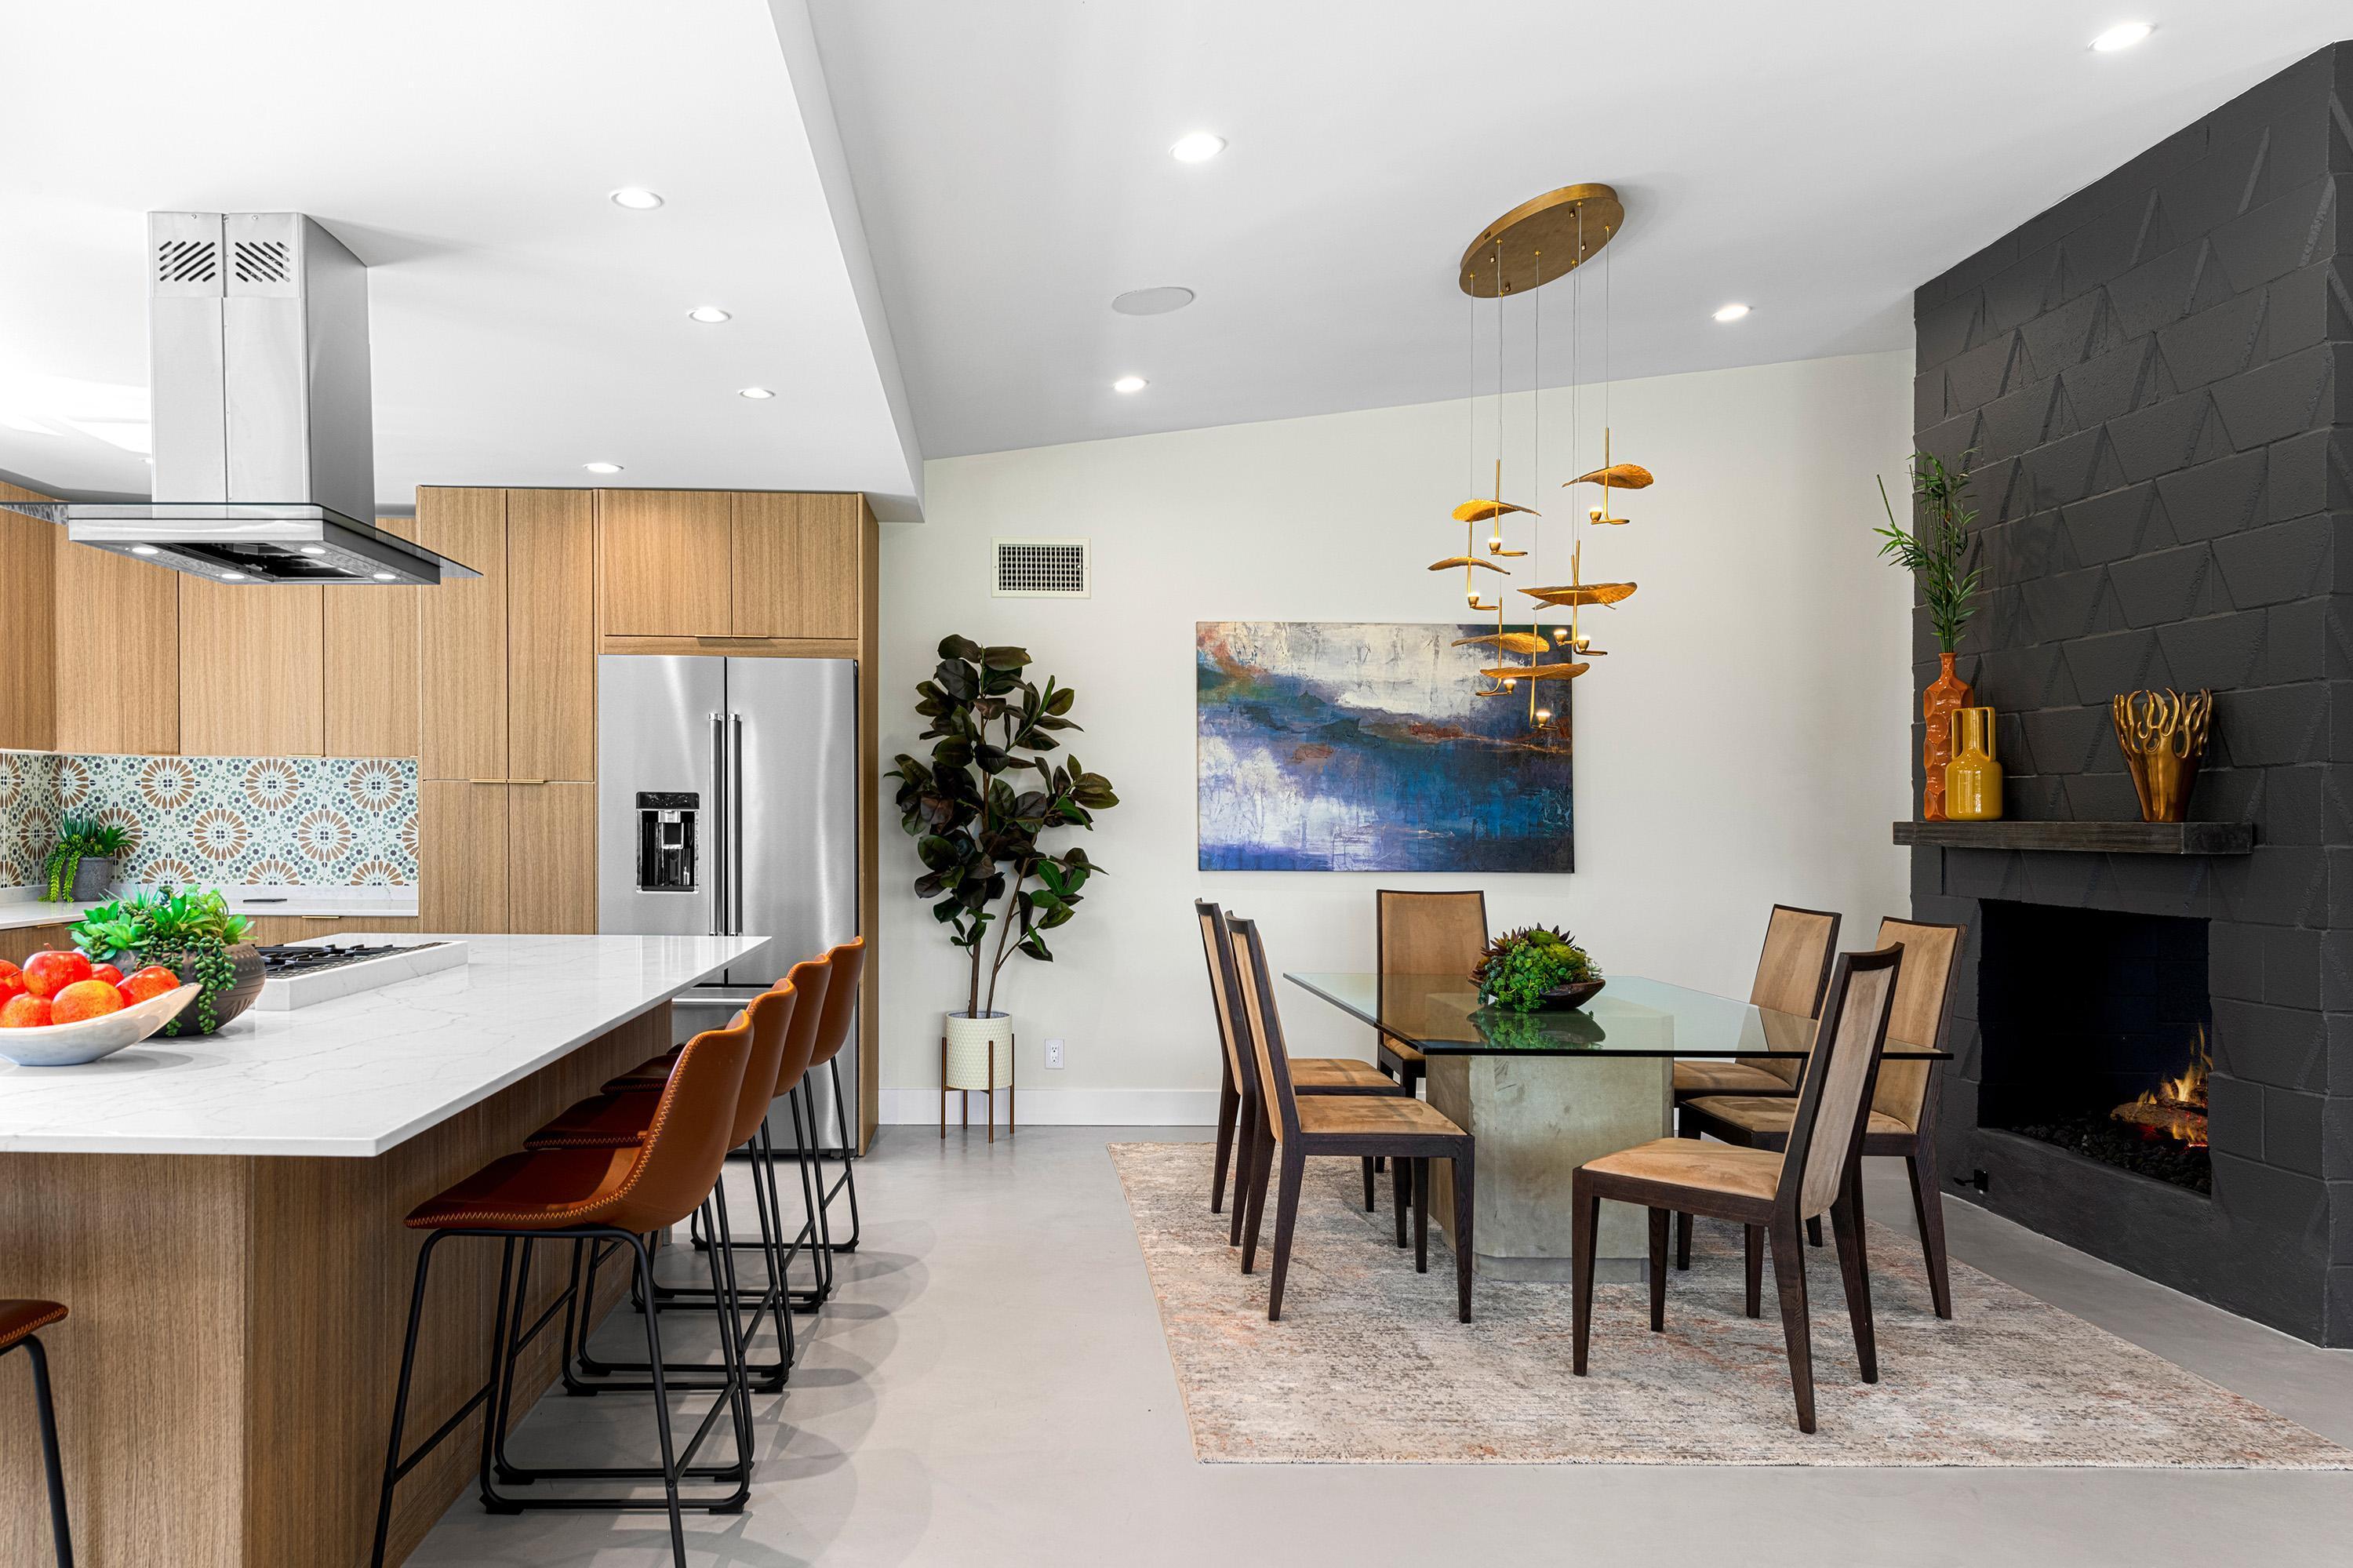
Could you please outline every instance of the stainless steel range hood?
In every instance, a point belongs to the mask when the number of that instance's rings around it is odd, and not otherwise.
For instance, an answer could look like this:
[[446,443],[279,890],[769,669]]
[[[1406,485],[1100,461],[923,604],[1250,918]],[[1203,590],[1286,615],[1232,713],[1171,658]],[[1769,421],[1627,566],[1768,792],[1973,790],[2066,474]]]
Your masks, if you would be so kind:
[[365,266],[322,227],[301,213],[224,214],[149,213],[150,337],[155,500],[143,503],[16,503],[16,509],[63,522],[69,539],[227,584],[299,583],[432,585],[480,573],[374,526],[372,417]]

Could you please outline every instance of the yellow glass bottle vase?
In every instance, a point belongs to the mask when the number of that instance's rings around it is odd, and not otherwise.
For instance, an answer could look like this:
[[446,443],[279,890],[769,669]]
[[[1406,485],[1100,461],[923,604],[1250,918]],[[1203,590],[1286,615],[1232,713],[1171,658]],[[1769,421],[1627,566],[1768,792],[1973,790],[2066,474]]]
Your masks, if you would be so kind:
[[1954,821],[1997,821],[2003,815],[2003,770],[1995,755],[1994,710],[1987,705],[1958,708],[1950,713],[1952,758],[1946,769],[1945,811]]

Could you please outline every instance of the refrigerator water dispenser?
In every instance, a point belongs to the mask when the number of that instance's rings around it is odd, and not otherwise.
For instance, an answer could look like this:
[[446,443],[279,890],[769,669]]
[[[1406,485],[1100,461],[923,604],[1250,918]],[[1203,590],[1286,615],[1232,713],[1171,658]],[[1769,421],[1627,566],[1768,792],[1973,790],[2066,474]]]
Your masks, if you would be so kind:
[[697,820],[700,795],[693,792],[638,792],[635,797],[638,818],[637,887],[641,892],[692,892],[696,890]]

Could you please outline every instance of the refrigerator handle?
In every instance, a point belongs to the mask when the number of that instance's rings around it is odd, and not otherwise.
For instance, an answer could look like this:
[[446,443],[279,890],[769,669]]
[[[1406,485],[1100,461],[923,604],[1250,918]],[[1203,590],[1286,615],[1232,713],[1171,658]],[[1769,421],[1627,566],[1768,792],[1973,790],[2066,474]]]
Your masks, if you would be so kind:
[[712,892],[711,935],[726,935],[732,908],[730,879],[731,858],[725,715],[715,712],[711,715],[712,779],[712,842],[709,846]]
[[744,837],[743,816],[744,789],[743,768],[743,720],[740,714],[731,715],[732,740],[727,800],[730,821],[728,825],[729,880],[733,916],[729,926],[729,935],[743,935],[744,899],[743,862]]

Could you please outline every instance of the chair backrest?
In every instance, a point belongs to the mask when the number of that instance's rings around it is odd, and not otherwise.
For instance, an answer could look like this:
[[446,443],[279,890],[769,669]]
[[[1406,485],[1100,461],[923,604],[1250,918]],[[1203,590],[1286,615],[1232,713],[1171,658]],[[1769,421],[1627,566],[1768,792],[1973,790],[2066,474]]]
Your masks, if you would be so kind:
[[796,964],[778,986],[790,986],[797,999],[780,1055],[775,1086],[768,1099],[786,1094],[797,1086],[815,1060],[831,992],[832,970],[827,958],[805,959]]
[[[1905,956],[1887,1028],[1889,1043],[1942,1049],[1948,1031],[1951,1002],[1966,927],[1888,917],[1881,920],[1877,938],[1879,948],[1901,947]],[[1922,1123],[1935,1062],[1890,1056],[1882,1059],[1872,1107],[1916,1131]]]
[[860,996],[860,984],[866,955],[865,939],[860,937],[830,948],[825,957],[828,973],[821,1020],[817,1031],[812,1065],[821,1065],[832,1060],[849,1040]]
[[1244,1054],[1248,1047],[1240,1038],[1230,979],[1224,923],[1219,906],[1208,901],[1196,900],[1195,906],[1202,941],[1219,1035],[1222,1048],[1226,1085],[1256,1097],[1258,1076],[1254,1064],[1245,1064]]
[[1807,1219],[1826,1211],[1835,1198],[1867,1119],[1869,1103],[1886,1036],[1887,1022],[1905,955],[1901,948],[1838,955],[1784,1157],[1778,1202],[1795,1202],[1798,1216]]
[[717,1181],[728,1152],[741,1139],[732,1139],[744,1074],[754,1043],[754,1024],[740,1013],[727,1028],[697,1033],[682,1049],[671,1071],[628,1176],[607,1219],[618,1227],[643,1232],[676,1224],[697,1208]]
[[1262,944],[1254,921],[1236,918],[1224,921],[1229,933],[1229,976],[1236,997],[1234,1013],[1243,1021],[1252,1051],[1270,1131],[1276,1139],[1295,1142],[1298,1130],[1297,1113],[1278,1012],[1266,966]]
[[1377,892],[1377,970],[1385,974],[1440,974],[1468,977],[1483,955],[1488,938],[1483,892],[1425,892],[1383,889]]
[[731,1147],[739,1147],[756,1133],[772,1097],[760,1092],[761,1086],[776,1082],[798,998],[793,983],[786,978],[752,1000],[738,1016],[748,1021],[752,1031],[752,1044],[742,1076]]
[[[1841,916],[1838,913],[1808,910],[1777,904],[1772,909],[1749,1000],[1755,1006],[1803,1018],[1819,1018]],[[1743,1065],[1758,1068],[1795,1086],[1805,1065],[1802,1058],[1760,1057],[1739,1059]]]

